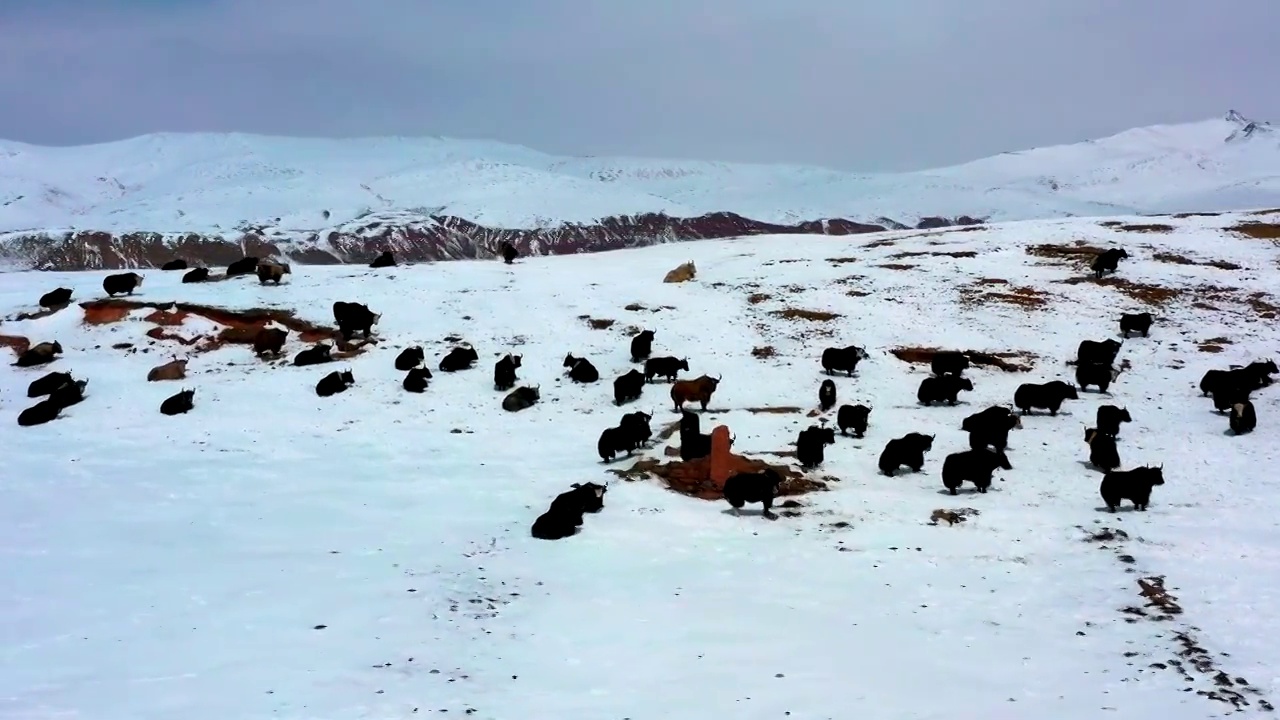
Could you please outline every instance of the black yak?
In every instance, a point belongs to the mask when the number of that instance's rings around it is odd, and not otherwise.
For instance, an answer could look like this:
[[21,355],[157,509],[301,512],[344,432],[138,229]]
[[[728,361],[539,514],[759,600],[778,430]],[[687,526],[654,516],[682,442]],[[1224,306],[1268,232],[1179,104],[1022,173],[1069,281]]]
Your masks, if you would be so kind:
[[316,394],[321,397],[328,397],[346,391],[350,385],[354,385],[354,378],[351,370],[345,370],[343,371],[334,371],[323,377],[317,383],[315,387]]
[[238,260],[233,262],[228,265],[225,275],[226,279],[242,275],[248,275],[256,272],[259,262],[258,257],[246,256]]
[[1096,428],[1103,433],[1116,438],[1120,431],[1121,423],[1133,421],[1127,409],[1111,405],[1102,405],[1097,408],[1096,419]]
[[133,294],[134,290],[142,285],[144,280],[143,276],[135,272],[129,272],[109,275],[104,278],[102,287],[109,297],[118,294]]
[[930,451],[935,436],[912,432],[900,438],[891,439],[886,445],[878,461],[878,467],[883,474],[893,477],[901,466],[905,465],[915,472],[919,472],[924,464],[924,453]]
[[826,379],[820,385],[818,393],[820,407],[823,412],[827,411],[834,407],[837,401],[836,386],[832,380]]
[[14,365],[20,367],[33,367],[53,362],[60,353],[64,350],[58,341],[39,343],[30,347],[19,355]]
[[1082,365],[1099,363],[1109,365],[1113,364],[1123,343],[1112,339],[1102,341],[1095,341],[1087,340],[1081,341],[1078,347],[1075,364]]
[[824,350],[821,359],[821,364],[825,372],[830,375],[843,370],[850,378],[855,371],[859,362],[869,357],[864,348],[856,346],[849,346],[841,348],[828,348]]
[[333,316],[344,341],[348,341],[357,332],[361,332],[366,339],[370,337],[373,325],[377,324],[381,316],[381,313],[373,313],[365,304],[340,301],[334,301],[333,306]]
[[202,267],[192,269],[183,275],[181,283],[196,283],[208,281],[210,274],[208,268]]
[[178,259],[170,260],[162,265],[160,269],[163,271],[184,270],[188,269],[188,263],[183,259]]
[[388,250],[384,250],[372,261],[368,264],[370,268],[375,269],[393,267],[397,264],[392,251]]
[[711,434],[700,434],[700,418],[692,412],[683,411],[679,428],[680,444],[680,459],[686,462],[708,456],[711,451]]
[[944,402],[950,405],[957,404],[959,391],[972,391],[974,387],[970,379],[959,376],[949,375],[929,376],[923,378],[916,395],[920,404],[928,405],[937,402]]
[[1085,441],[1090,447],[1089,462],[1094,466],[1105,471],[1109,471],[1119,467],[1121,463],[1114,437],[1095,428],[1088,428],[1085,432]]
[[638,411],[623,415],[618,426],[631,438],[635,441],[637,446],[645,446],[649,441],[652,434],[650,423],[653,415]]
[[855,438],[863,438],[867,429],[869,417],[872,408],[864,405],[850,405],[846,404],[839,408],[837,416],[837,425],[844,436],[848,429],[853,429]]
[[583,484],[571,484],[572,490],[562,493],[554,498],[547,511],[536,519],[531,529],[532,536],[537,539],[552,540],[572,536],[582,524],[584,514],[601,512],[604,504],[603,499],[608,487],[591,482]]
[[63,287],[59,287],[42,295],[39,300],[39,305],[44,308],[51,309],[65,305],[69,303],[73,293],[72,289]]
[[652,349],[652,345],[655,335],[655,331],[651,330],[644,330],[631,337],[630,348],[631,361],[634,363],[649,358]]
[[186,413],[193,409],[194,389],[185,389],[166,399],[161,403],[160,410],[161,413],[169,416]]
[[1213,403],[1216,411],[1222,413],[1229,412],[1233,405],[1250,400],[1250,390],[1246,387],[1238,385],[1232,386],[1224,385],[1215,389],[1212,395]]
[[1127,252],[1121,248],[1111,248],[1097,255],[1091,265],[1091,270],[1095,273],[1095,277],[1100,279],[1105,272],[1110,272],[1114,273],[1117,269],[1119,260],[1129,258]]
[[47,423],[56,418],[62,409],[61,404],[47,398],[25,409],[19,413],[17,420],[19,426],[27,427]]
[[688,359],[669,357],[648,358],[645,363],[644,372],[646,382],[651,382],[655,376],[665,377],[673,383],[681,370],[689,371]]
[[330,362],[334,359],[331,356],[332,346],[324,343],[320,343],[298,352],[293,359],[293,365],[301,367]]
[[1091,385],[1099,387],[1099,392],[1106,393],[1110,385],[1117,380],[1120,374],[1120,370],[1107,363],[1078,363],[1075,369],[1075,380],[1081,391],[1086,390]]
[[1099,486],[1099,492],[1109,511],[1114,513],[1123,500],[1132,500],[1137,511],[1146,511],[1153,486],[1164,485],[1162,467],[1145,467],[1145,466],[1126,471],[1113,470],[1106,473]]
[[599,380],[599,372],[591,362],[585,358],[575,357],[570,353],[566,355],[563,363],[563,367],[569,368],[568,373],[571,380],[580,383],[592,383]]
[[1025,415],[1030,414],[1032,408],[1045,409],[1052,415],[1056,416],[1063,402],[1067,399],[1080,399],[1075,387],[1063,381],[1057,380],[1042,384],[1024,383],[1017,388],[1014,395],[1014,405]]
[[522,356],[508,353],[495,363],[494,372],[494,384],[495,390],[502,391],[508,390],[515,386],[517,379],[516,370],[521,366]]
[[403,389],[409,392],[417,393],[421,393],[425,392],[432,377],[431,373],[427,367],[417,367],[409,370],[402,382]]
[[539,386],[530,387],[526,386],[522,386],[513,390],[505,396],[502,402],[502,408],[507,411],[512,412],[517,412],[528,408],[537,403],[540,399]]
[[969,359],[964,353],[957,351],[938,351],[931,357],[931,369],[935,376],[952,375],[960,375],[971,366]]
[[833,428],[816,426],[811,426],[799,433],[796,444],[796,456],[802,467],[807,469],[816,467],[824,462],[824,453],[825,445],[835,444],[835,433]]
[[960,486],[967,481],[973,483],[979,493],[986,493],[992,481],[992,473],[998,468],[1011,471],[1012,466],[1004,452],[984,449],[971,449],[966,451],[950,454],[944,460],[941,474],[944,485],[951,495],[956,495]]
[[1249,391],[1255,390],[1270,385],[1272,381],[1269,375],[1280,371],[1273,360],[1254,361],[1245,367],[1228,370],[1211,370],[1207,371],[1200,382],[1199,387],[1204,395],[1212,395],[1217,388],[1228,388],[1239,387]]
[[609,463],[615,455],[625,452],[627,456],[631,456],[638,446],[637,439],[620,426],[607,428],[602,431],[597,443],[597,450],[603,462]]
[[759,503],[763,504],[762,517],[776,521],[777,515],[771,511],[773,500],[778,496],[779,487],[783,480],[780,474],[772,468],[768,468],[756,473],[737,473],[726,479],[723,488],[723,497],[729,502],[735,515],[739,514],[742,508],[748,503]]
[[1119,323],[1121,332],[1124,338],[1128,338],[1131,332],[1141,333],[1144,337],[1148,337],[1150,328],[1153,322],[1153,316],[1148,312],[1143,312],[1134,314],[1126,313],[1122,314]]
[[60,386],[51,393],[47,399],[57,404],[62,408],[66,408],[84,401],[84,392],[87,386],[87,380],[73,380]]
[[478,355],[474,348],[470,346],[456,346],[449,351],[440,361],[438,365],[439,370],[445,372],[455,372],[472,368],[472,364],[478,361]]
[[61,372],[53,371],[31,382],[28,387],[27,393],[27,397],[32,398],[48,395],[63,385],[72,381],[73,379],[71,374],[67,372]]
[[513,261],[519,257],[519,251],[509,242],[503,240],[500,250],[504,263],[509,265],[513,263]]
[[1229,417],[1229,425],[1232,432],[1237,435],[1248,433],[1255,429],[1256,425],[1256,414],[1255,409],[1251,401],[1246,400],[1232,405]]
[[420,346],[413,346],[405,349],[398,354],[394,362],[394,366],[396,370],[404,372],[410,370],[423,364],[425,360],[425,350]]
[[613,387],[615,405],[621,405],[627,402],[638,399],[641,395],[645,384],[644,375],[635,369],[631,370],[615,379]]
[[257,356],[269,353],[277,357],[281,354],[288,335],[288,330],[276,327],[262,327],[255,335],[253,343],[254,351]]
[[1021,419],[1019,415],[999,406],[994,406],[966,418],[961,427],[969,432],[969,447],[976,450],[991,447],[1002,452],[1007,448],[1009,432],[1015,428],[1021,427]]

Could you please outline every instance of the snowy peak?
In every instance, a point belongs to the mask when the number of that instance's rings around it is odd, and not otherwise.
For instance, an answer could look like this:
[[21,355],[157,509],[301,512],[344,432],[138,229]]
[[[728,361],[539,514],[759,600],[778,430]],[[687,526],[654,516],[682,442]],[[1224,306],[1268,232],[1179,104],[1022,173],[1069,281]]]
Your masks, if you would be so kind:
[[1224,140],[1229,143],[1245,140],[1260,134],[1271,136],[1275,129],[1269,121],[1260,123],[1246,118],[1234,110],[1228,110],[1225,119],[1237,127]]

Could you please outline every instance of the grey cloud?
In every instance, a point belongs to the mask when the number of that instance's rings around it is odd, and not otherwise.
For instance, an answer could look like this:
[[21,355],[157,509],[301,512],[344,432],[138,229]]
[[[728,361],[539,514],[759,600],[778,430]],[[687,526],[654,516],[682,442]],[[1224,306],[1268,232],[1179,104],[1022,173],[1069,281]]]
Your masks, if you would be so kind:
[[7,0],[0,7],[0,137],[49,144],[95,142],[155,131],[236,131],[315,135],[426,134],[499,139],[557,153],[654,155],[746,161],[797,162],[870,170],[935,166],[1036,145],[1076,141],[1140,125],[1203,119],[1233,107],[1251,116],[1280,121],[1280,98],[1272,92],[1280,48],[1269,36],[1280,21],[1280,5],[1271,0],[965,0],[903,0],[869,3],[829,0],[248,0],[125,1]]

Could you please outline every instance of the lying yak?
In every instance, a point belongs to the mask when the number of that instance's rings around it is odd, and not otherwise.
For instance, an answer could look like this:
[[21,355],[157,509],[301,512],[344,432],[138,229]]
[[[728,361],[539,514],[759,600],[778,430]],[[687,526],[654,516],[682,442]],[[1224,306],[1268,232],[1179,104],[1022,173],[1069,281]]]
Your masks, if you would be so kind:
[[429,369],[425,367],[416,367],[410,369],[407,373],[402,382],[403,389],[409,392],[416,393],[425,393],[432,375]]
[[20,367],[33,367],[50,363],[57,359],[56,356],[63,353],[63,348],[58,341],[39,343],[30,347],[19,355],[14,365]]
[[372,261],[368,264],[371,269],[377,269],[396,266],[396,261],[391,250],[384,250]]
[[585,358],[575,357],[569,352],[563,362],[563,367],[568,368],[568,374],[571,380],[580,383],[593,383],[599,380],[599,372],[591,362]]
[[327,363],[334,360],[331,356],[332,346],[324,343],[320,343],[298,352],[293,359],[293,365],[299,367]]
[[397,356],[394,362],[395,369],[399,371],[406,372],[423,364],[425,360],[425,350],[420,346],[413,346],[403,350]]
[[160,412],[165,415],[170,416],[186,413],[193,409],[194,389],[185,389],[166,399],[161,403]]
[[354,378],[351,370],[345,370],[343,371],[333,371],[320,379],[315,387],[316,394],[321,397],[329,397],[339,393],[345,392],[350,386],[354,384]]
[[584,513],[599,513],[603,507],[603,499],[608,487],[589,482],[584,484],[573,483],[572,490],[562,493],[553,500],[547,511],[536,519],[531,529],[531,534],[535,539],[554,540],[572,536],[582,524]]
[[210,274],[208,268],[202,267],[192,269],[183,275],[181,283],[198,283],[208,281]]
[[468,345],[454,347],[441,359],[438,365],[438,369],[443,372],[455,372],[470,369],[473,363],[478,362],[478,355],[474,348]]
[[65,305],[69,303],[73,292],[71,288],[59,287],[42,295],[39,300],[39,305],[44,308],[49,309],[57,308]]
[[163,271],[186,270],[188,267],[188,263],[183,259],[178,259],[170,260],[162,265],[160,269]]
[[531,407],[540,400],[539,386],[527,387],[529,386],[522,386],[513,390],[505,396],[502,402],[502,408],[507,411],[512,412],[517,412]]
[[259,262],[259,258],[252,256],[246,256],[229,264],[225,274],[226,279],[239,276],[253,274],[256,272]]

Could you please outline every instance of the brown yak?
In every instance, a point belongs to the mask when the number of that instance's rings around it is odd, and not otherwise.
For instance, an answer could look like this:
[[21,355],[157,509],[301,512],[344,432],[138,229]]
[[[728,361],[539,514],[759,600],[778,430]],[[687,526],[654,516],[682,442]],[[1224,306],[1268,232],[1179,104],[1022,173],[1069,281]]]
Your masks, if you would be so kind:
[[676,412],[681,412],[684,403],[696,401],[700,403],[701,409],[705,411],[712,395],[716,390],[721,377],[712,378],[704,375],[692,380],[683,380],[674,382],[670,392]]
[[261,261],[257,267],[257,274],[261,284],[265,284],[270,281],[279,286],[284,274],[291,274],[291,270],[288,263],[276,263],[272,261]]
[[187,359],[175,359],[172,361],[153,368],[148,372],[147,381],[177,380],[186,378],[186,372]]
[[275,327],[262,327],[255,335],[253,343],[255,354],[260,355],[270,353],[278,357],[281,353],[288,335],[288,330]]

